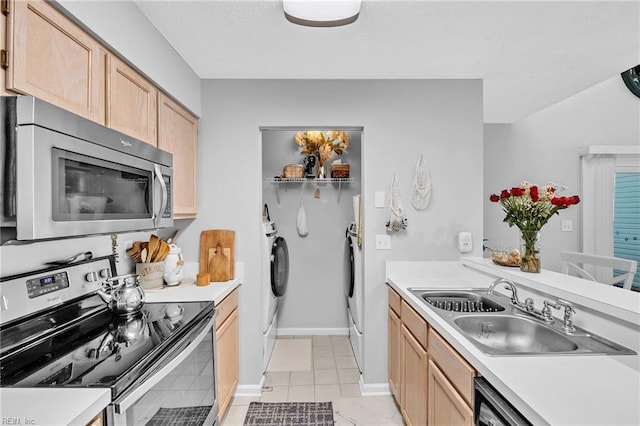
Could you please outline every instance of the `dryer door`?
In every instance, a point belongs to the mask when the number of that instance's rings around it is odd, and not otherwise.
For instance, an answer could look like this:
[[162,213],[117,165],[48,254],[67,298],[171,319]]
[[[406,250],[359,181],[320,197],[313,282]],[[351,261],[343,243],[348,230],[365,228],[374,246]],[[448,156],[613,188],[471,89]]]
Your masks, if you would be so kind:
[[277,237],[272,245],[271,256],[271,286],[273,294],[278,297],[284,296],[288,280],[289,268],[289,257],[287,245],[285,239],[281,237]]
[[354,291],[355,276],[354,253],[354,242],[347,230],[347,234],[345,240],[345,255],[344,272],[345,294],[348,298],[352,298]]

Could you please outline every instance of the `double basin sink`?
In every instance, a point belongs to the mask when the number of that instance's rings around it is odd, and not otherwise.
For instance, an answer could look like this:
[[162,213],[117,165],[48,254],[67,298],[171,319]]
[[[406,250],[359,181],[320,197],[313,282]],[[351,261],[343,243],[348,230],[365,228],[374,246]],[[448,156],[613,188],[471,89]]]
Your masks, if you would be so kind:
[[552,323],[546,322],[515,308],[507,297],[495,293],[488,295],[486,289],[440,290],[410,288],[409,290],[443,319],[459,331],[473,344],[485,354],[497,356],[517,355],[635,355],[634,351],[602,337],[577,327],[571,332],[562,329],[562,320],[556,320]]

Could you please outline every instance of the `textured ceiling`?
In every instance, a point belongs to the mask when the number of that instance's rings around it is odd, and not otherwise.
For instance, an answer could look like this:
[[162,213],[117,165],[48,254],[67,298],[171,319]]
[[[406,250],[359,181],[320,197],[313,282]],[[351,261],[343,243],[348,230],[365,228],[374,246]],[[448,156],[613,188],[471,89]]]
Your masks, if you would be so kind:
[[202,79],[483,79],[485,123],[510,123],[588,88],[640,63],[640,2],[636,1],[530,1],[495,1],[363,0],[359,19],[351,25],[334,28],[310,28],[291,24],[284,17],[280,0],[196,1],[172,0],[138,0],[135,4]]

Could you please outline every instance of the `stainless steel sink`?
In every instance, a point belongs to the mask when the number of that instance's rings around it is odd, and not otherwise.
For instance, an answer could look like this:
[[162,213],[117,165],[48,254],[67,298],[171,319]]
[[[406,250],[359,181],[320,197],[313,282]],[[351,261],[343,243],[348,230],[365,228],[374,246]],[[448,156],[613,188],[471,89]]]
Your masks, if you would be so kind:
[[468,291],[449,291],[419,291],[413,292],[420,298],[436,308],[448,311],[459,312],[496,312],[503,311],[506,309],[500,304],[482,294],[478,294],[478,292]]
[[577,350],[579,346],[568,338],[538,321],[513,315],[471,315],[457,317],[453,322],[465,335],[469,339],[486,353],[497,355],[506,353],[513,354],[531,354],[548,353],[569,352]]
[[636,355],[635,351],[578,327],[570,331],[564,330],[560,321],[549,323],[516,309],[508,297],[495,293],[488,295],[486,289],[438,289],[408,288],[415,295],[435,313],[455,328],[475,346],[487,355],[506,356],[543,355]]

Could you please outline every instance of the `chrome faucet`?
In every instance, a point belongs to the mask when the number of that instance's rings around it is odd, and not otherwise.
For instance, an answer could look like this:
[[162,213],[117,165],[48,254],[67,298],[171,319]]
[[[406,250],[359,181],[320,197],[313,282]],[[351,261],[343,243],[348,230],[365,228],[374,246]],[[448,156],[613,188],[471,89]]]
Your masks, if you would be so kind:
[[528,309],[526,304],[522,304],[518,299],[517,288],[513,282],[507,279],[503,278],[499,278],[492,283],[488,289],[486,294],[491,295],[495,287],[500,284],[505,284],[505,289],[510,290],[512,294],[510,299],[512,304],[522,309]]
[[551,314],[551,308],[560,309],[564,307],[564,311],[563,324],[562,329],[567,333],[571,333],[576,331],[576,330],[573,324],[573,320],[572,315],[576,313],[575,309],[571,303],[563,299],[557,299],[555,303],[544,300],[544,307],[542,313],[545,318],[551,318],[551,322],[553,322],[553,318]]
[[552,315],[551,316],[550,306],[556,307],[552,305],[548,301],[544,301],[544,309],[540,310],[537,310],[534,305],[534,300],[530,298],[525,299],[524,303],[520,302],[518,298],[517,287],[512,281],[504,278],[499,278],[491,284],[487,291],[487,295],[491,295],[495,287],[500,284],[505,284],[505,289],[511,291],[510,303],[516,308],[539,319],[551,324],[555,321]]

